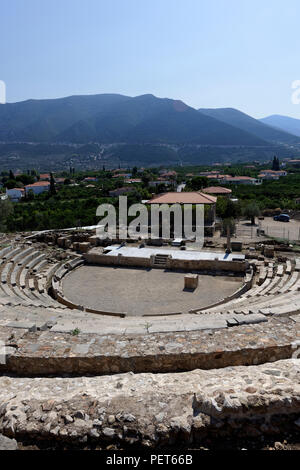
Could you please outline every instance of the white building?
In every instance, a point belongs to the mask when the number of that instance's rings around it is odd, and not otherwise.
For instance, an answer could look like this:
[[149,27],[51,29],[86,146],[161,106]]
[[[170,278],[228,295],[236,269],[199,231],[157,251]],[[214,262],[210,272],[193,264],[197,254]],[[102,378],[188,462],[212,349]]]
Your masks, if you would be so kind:
[[170,186],[170,185],[174,183],[168,180],[161,179],[157,180],[151,181],[149,183],[149,187],[156,187],[160,185]]
[[24,197],[25,193],[25,190],[22,188],[14,188],[10,189],[6,189],[6,194],[12,202],[19,202],[22,197]]
[[260,178],[264,180],[279,180],[279,178],[283,176],[287,176],[287,172],[283,170],[276,171],[272,170],[262,170],[258,176]]

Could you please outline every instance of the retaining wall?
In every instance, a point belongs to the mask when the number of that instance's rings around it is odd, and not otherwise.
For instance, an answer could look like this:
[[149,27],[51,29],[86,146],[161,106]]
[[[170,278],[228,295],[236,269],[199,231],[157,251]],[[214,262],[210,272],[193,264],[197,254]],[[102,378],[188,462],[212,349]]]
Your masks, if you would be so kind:
[[[188,271],[218,271],[229,272],[244,273],[247,269],[249,265],[247,261],[234,261],[212,260],[197,260],[175,259],[168,257],[166,265],[161,268],[166,269],[182,269]],[[151,258],[131,257],[121,255],[119,256],[112,256],[101,254],[91,253],[87,253],[83,255],[86,262],[90,264],[121,266],[151,267],[153,266]]]

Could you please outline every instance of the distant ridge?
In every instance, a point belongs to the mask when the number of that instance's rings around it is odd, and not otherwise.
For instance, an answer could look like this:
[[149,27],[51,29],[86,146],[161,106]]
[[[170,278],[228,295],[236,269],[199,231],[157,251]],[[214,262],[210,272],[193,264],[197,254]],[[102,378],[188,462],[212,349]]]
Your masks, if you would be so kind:
[[260,119],[261,122],[279,129],[293,134],[299,137],[300,137],[300,119],[293,118],[285,116],[279,115],[272,115],[267,117]]
[[299,142],[299,138],[297,136],[282,130],[272,127],[267,123],[257,120],[246,114],[234,108],[218,108],[216,109],[198,109],[201,113],[214,118],[220,121],[233,126],[249,133],[259,138],[269,142],[284,143],[290,143],[290,144]]
[[[162,143],[237,146],[251,146],[256,147],[269,145],[270,141],[261,136],[256,135],[231,123],[227,123],[205,113],[199,112],[181,101],[164,98],[158,98],[150,94],[142,95],[134,98],[116,94],[98,94],[100,95],[73,96],[49,100],[28,100],[23,102],[0,105],[0,140],[5,142],[78,143],[98,142],[103,143],[125,143],[129,144],[144,143]],[[281,132],[276,131],[280,137]],[[257,123],[263,127],[262,123]]]

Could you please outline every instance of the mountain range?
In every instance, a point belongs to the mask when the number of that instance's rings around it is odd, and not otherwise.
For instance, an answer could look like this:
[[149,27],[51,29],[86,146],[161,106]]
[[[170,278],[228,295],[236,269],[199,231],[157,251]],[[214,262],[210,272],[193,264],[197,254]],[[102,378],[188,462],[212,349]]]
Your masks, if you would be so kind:
[[271,122],[269,118],[257,120],[235,109],[230,108],[216,109],[195,109],[178,100],[159,98],[149,94],[133,97],[116,94],[101,94],[97,95],[73,96],[64,98],[41,100],[31,100],[15,103],[0,104],[0,141],[5,142],[73,143],[83,144],[92,142],[138,144],[144,143],[157,144],[189,144],[198,145],[263,147],[272,144],[291,144],[300,143],[300,129],[297,134],[296,122],[292,132],[288,126],[284,129],[275,121]]
[[300,137],[300,120],[298,119],[280,115],[272,115],[267,117],[260,119],[261,122],[268,125],[290,133],[295,135],[296,136]]

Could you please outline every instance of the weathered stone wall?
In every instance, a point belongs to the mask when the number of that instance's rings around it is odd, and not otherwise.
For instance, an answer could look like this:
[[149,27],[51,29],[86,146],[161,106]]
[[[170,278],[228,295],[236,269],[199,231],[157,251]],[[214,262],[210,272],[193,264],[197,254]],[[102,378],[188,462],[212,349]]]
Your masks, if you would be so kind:
[[[248,267],[248,261],[234,261],[212,260],[181,260],[168,257],[166,267],[168,269],[181,269],[189,271],[212,271],[229,272],[244,273]],[[93,264],[106,265],[129,266],[151,267],[151,258],[131,257],[121,255],[119,256],[109,256],[102,254],[97,254],[92,252],[84,254],[84,258],[87,263]]]
[[6,364],[0,365],[0,371],[24,375],[73,374],[78,375],[91,374],[96,375],[120,373],[132,371],[139,372],[172,372],[197,369],[212,369],[243,365],[253,365],[291,358],[295,350],[295,345],[300,339],[300,324],[286,318],[277,318],[265,323],[219,330],[208,330],[189,332],[165,333],[130,335],[117,334],[117,324],[115,334],[84,334],[80,332],[77,336],[52,331],[32,332],[23,331],[23,335],[19,339],[14,330],[2,327],[2,337],[8,346],[13,345],[7,358]]
[[167,258],[167,268],[172,269],[182,269],[190,271],[218,271],[225,272],[223,271],[232,272],[243,273],[247,270],[248,265],[247,261],[234,261],[212,260],[180,260],[171,258]]
[[134,444],[143,447],[156,447],[203,443],[204,438],[223,439],[228,436],[232,439],[249,438],[259,438],[265,435],[275,435],[283,431],[293,433],[299,431],[300,394],[299,377],[299,361],[288,360],[259,366],[242,367],[205,371],[196,370],[178,374],[128,374],[101,377],[63,378],[12,378],[4,376],[0,378],[0,432],[10,437],[23,438],[38,440],[47,439],[79,443],[93,442],[104,446],[109,443]]

